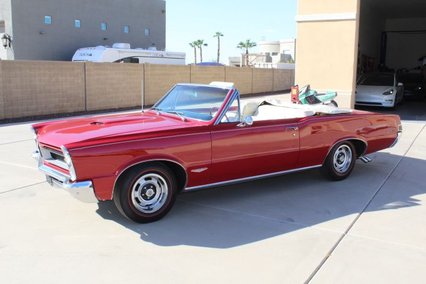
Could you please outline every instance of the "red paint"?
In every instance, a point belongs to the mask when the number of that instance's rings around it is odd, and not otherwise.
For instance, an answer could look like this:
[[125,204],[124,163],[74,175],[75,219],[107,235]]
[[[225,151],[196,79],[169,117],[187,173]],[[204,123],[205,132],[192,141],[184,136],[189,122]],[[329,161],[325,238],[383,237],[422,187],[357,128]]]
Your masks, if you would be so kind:
[[[158,114],[154,111],[146,111],[142,113],[119,115],[111,115],[96,117],[64,120],[34,125],[38,132],[38,139],[40,143],[59,149],[63,145],[67,148],[72,158],[78,181],[92,180],[97,197],[101,200],[111,199],[115,181],[120,174],[130,166],[146,161],[168,161],[182,166],[188,175],[187,187],[191,187],[298,168],[321,165],[332,146],[339,141],[350,139],[357,139],[368,144],[367,154],[389,147],[397,136],[399,122],[399,117],[395,115],[386,115],[357,111],[350,114],[315,116],[305,118],[254,122],[252,126],[238,127],[236,123],[214,125],[214,121],[206,122],[189,119],[182,121],[178,116],[171,114]],[[226,98],[222,109],[235,90],[231,90]]]

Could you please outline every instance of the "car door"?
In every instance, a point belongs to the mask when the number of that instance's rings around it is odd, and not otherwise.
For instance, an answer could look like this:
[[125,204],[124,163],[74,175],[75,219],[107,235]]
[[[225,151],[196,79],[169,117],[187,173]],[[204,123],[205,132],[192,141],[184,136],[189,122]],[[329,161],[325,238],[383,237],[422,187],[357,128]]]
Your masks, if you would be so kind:
[[[292,169],[297,166],[299,153],[299,134],[298,123],[299,119],[287,119],[277,120],[255,121],[251,126],[240,122],[239,116],[233,115],[231,110],[226,113],[232,113],[224,116],[228,117],[212,127],[211,133],[212,145],[212,149],[211,182],[213,183],[278,172]],[[237,117],[237,121],[232,121],[231,117]]]

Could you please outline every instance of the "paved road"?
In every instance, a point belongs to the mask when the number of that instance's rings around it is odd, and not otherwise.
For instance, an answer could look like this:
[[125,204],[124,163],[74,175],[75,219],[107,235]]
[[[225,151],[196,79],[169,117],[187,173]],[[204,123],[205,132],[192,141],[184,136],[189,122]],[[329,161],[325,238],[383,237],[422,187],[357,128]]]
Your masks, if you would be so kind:
[[358,163],[351,177],[343,182],[328,182],[316,170],[247,183],[180,195],[175,206],[166,218],[156,223],[145,225],[134,224],[121,217],[110,202],[95,204],[81,203],[59,189],[52,189],[35,168],[35,162],[29,157],[34,147],[28,123],[0,126],[0,283],[123,283],[127,281],[135,283],[293,283],[413,283],[425,282],[426,273],[426,122],[408,121],[403,123],[404,133],[400,142],[394,148],[375,154],[371,164]]

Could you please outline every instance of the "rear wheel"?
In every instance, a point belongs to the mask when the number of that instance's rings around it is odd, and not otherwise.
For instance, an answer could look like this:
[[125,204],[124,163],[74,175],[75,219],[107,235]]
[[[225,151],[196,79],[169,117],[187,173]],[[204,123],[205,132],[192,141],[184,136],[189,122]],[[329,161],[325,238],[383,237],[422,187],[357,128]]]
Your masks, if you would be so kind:
[[121,214],[134,221],[140,223],[147,223],[159,220],[169,212],[175,202],[177,189],[176,179],[172,171],[164,165],[160,164],[150,164],[137,167],[128,171],[122,179],[118,182],[114,192],[114,202]]
[[328,155],[323,165],[321,170],[324,175],[328,178],[335,181],[342,180],[348,177],[352,171],[355,163],[356,158],[356,154],[355,149],[352,143],[348,141],[344,141],[334,146]]

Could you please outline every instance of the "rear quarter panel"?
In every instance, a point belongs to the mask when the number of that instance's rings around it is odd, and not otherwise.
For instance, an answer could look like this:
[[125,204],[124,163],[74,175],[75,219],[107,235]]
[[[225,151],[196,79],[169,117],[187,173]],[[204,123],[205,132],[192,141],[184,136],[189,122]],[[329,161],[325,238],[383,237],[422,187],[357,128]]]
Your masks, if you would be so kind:
[[366,112],[355,111],[351,114],[329,115],[309,117],[301,121],[300,130],[300,152],[299,167],[305,167],[323,164],[327,155],[333,146],[341,141],[354,139],[362,141],[367,145],[366,152],[357,154],[367,154],[388,148],[395,140],[398,134],[398,126],[400,122],[399,116],[395,115],[385,115]]

